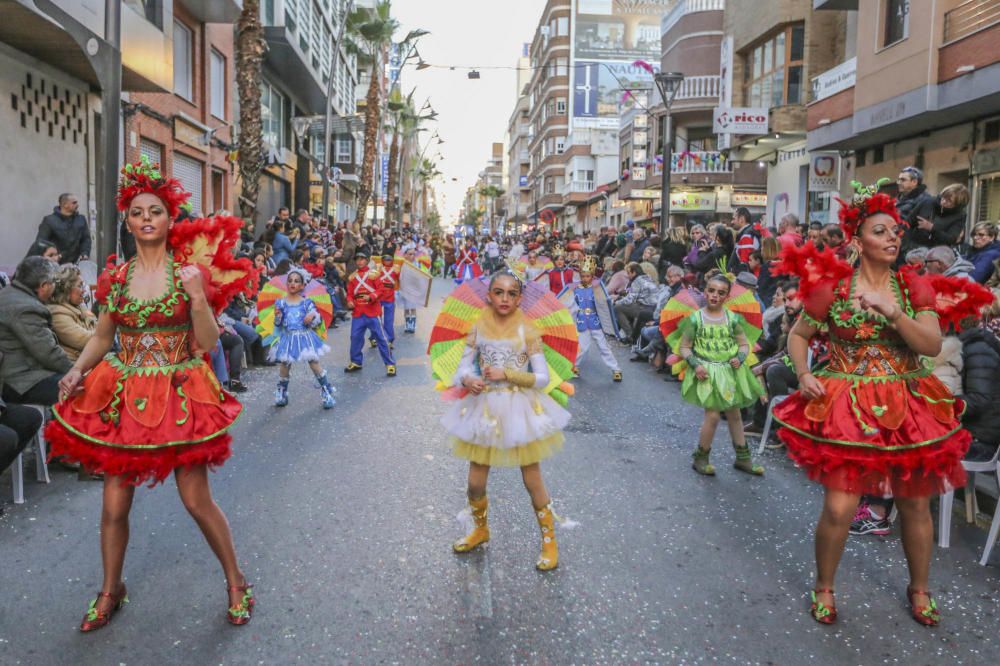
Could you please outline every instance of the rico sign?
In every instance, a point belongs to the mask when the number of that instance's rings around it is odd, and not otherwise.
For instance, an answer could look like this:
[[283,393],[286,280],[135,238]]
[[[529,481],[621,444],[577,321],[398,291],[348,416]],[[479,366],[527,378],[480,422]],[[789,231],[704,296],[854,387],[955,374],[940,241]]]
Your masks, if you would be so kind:
[[717,134],[729,134],[746,135],[767,134],[769,130],[769,119],[767,107],[723,107],[714,107],[713,118],[713,131]]

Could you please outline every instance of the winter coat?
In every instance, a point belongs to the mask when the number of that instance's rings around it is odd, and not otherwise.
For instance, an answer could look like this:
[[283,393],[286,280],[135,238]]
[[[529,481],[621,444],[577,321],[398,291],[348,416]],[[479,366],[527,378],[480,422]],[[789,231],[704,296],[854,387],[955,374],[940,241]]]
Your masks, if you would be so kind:
[[26,393],[39,382],[54,374],[67,372],[73,364],[60,346],[52,327],[52,317],[47,307],[38,298],[35,292],[15,279],[11,285],[0,291],[0,374],[0,383],[8,385],[20,394]]
[[945,270],[943,274],[948,277],[958,277],[973,280],[972,274],[975,269],[974,264],[967,260],[960,257],[959,256],[954,263]]
[[965,227],[966,217],[966,207],[943,209],[940,204],[940,197],[934,198],[932,218],[927,218],[933,225],[933,230],[927,231],[917,228],[915,222],[912,231],[913,238],[919,245],[931,247],[941,245],[952,247],[958,244],[959,239]]
[[275,264],[279,264],[286,259],[291,260],[292,255],[298,244],[298,239],[293,243],[285,233],[277,232],[272,243],[273,257]]
[[47,305],[52,317],[52,328],[60,346],[70,360],[74,361],[78,359],[84,347],[93,336],[96,329],[97,319],[91,312],[69,303]]
[[638,243],[633,245],[633,247],[628,257],[628,262],[634,262],[638,263],[641,262],[645,250],[649,245],[650,243],[648,239],[644,238]]
[[91,256],[91,239],[89,227],[85,217],[80,212],[68,217],[61,215],[58,206],[53,208],[53,213],[44,217],[39,226],[35,241],[45,241],[53,243],[59,250],[62,263],[77,263],[81,256]]
[[763,263],[757,276],[758,281],[757,286],[757,294],[765,309],[771,307],[779,283],[778,279],[772,272],[772,267],[778,262],[772,261]]
[[625,305],[633,303],[651,308],[655,307],[659,293],[659,287],[646,273],[640,273],[631,283],[628,287],[626,294],[615,303],[618,305]]
[[957,336],[949,335],[943,338],[941,351],[933,360],[933,373],[949,390],[954,395],[962,394],[962,373],[963,367],[962,342]]
[[929,220],[933,220],[933,215],[935,199],[927,190],[926,185],[921,184],[910,192],[899,196],[897,200],[897,208],[901,219],[909,225],[909,229],[906,233],[903,251],[899,253],[901,257],[905,256],[905,252],[916,247],[929,247],[933,245],[927,237],[918,235],[920,231],[917,227],[917,218],[922,217]]
[[994,274],[995,269],[994,262],[1000,258],[1000,240],[995,240],[983,248],[970,252],[967,258],[972,263],[974,267],[971,273],[972,278],[977,282],[984,285]]
[[1000,341],[989,331],[976,327],[962,332],[959,337],[962,343],[963,369],[962,375],[963,391],[960,396],[965,402],[967,408],[962,418],[962,425],[971,432],[974,438],[993,445],[1000,443],[1000,409],[996,409],[1000,401]]

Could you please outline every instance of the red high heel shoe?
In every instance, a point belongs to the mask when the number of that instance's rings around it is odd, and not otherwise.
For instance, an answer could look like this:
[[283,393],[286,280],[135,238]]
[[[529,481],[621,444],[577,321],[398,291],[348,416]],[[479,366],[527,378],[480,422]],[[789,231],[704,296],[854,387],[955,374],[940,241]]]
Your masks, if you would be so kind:
[[[934,600],[929,591],[917,590],[907,586],[907,595],[911,608],[911,614],[914,620],[920,624],[926,626],[937,626],[940,621],[940,614]],[[923,606],[917,606],[914,601],[914,596],[919,594],[924,595],[928,598],[928,604]]]
[[[79,628],[81,632],[90,632],[104,627],[110,622],[114,614],[122,608],[129,601],[125,585],[123,584],[119,593],[115,594],[104,592],[100,592],[96,598],[92,600]],[[97,604],[101,597],[106,597],[111,600],[112,605],[110,610],[105,611],[97,609]]]
[[837,611],[834,603],[828,606],[817,600],[816,593],[825,593],[834,594],[834,590],[827,588],[816,588],[811,593],[811,606],[810,613],[814,620],[820,623],[831,625],[835,623],[837,619]]
[[253,594],[253,585],[245,582],[242,586],[229,586],[226,592],[235,591],[243,593],[243,596],[238,604],[229,607],[226,616],[228,621],[234,625],[244,625],[250,622],[255,604],[255,600]]

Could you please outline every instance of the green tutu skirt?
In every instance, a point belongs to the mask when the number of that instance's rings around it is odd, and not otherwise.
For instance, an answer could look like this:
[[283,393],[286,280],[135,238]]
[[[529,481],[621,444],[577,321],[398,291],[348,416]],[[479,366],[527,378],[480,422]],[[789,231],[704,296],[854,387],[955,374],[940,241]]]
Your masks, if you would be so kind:
[[681,394],[686,401],[708,410],[723,411],[733,408],[743,408],[751,405],[765,394],[760,382],[745,363],[735,370],[728,362],[704,362],[703,366],[708,371],[708,379],[698,380],[693,369],[687,368],[681,387]]

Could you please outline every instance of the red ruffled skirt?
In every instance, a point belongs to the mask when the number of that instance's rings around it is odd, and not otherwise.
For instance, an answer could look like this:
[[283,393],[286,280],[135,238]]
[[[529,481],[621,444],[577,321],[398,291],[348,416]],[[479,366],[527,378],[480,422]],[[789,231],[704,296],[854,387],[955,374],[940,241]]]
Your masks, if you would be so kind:
[[129,368],[114,357],[106,357],[85,378],[82,392],[54,407],[54,417],[44,429],[52,457],[62,457],[81,464],[91,471],[123,477],[130,485],[161,483],[177,467],[202,465],[219,466],[230,456],[230,437],[227,432],[242,411],[242,405],[231,395],[225,392],[208,366],[199,358],[163,368]]
[[774,408],[773,415],[780,425],[778,435],[787,446],[788,454],[811,478],[827,487],[855,494],[902,497],[925,497],[939,494],[964,485],[966,475],[961,463],[971,441],[971,435],[961,427],[958,418],[964,409],[964,403],[952,397],[947,388],[933,375],[893,379],[854,379],[816,374],[826,390],[826,396],[810,401],[797,392]]

